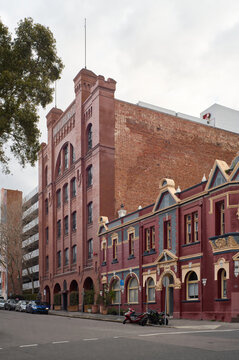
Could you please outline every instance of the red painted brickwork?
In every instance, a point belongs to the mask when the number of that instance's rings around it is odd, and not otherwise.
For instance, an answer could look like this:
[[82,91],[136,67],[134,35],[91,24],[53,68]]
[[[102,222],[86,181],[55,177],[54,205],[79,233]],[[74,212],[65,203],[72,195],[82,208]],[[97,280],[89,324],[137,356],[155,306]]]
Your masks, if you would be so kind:
[[144,206],[155,201],[158,191],[159,180],[165,177],[174,179],[176,186],[180,186],[181,190],[202,181],[203,174],[208,175],[215,159],[222,159],[230,164],[238,150],[239,135],[234,133],[218,129],[158,112],[121,101],[115,100],[115,107],[115,179],[115,189],[116,209],[120,209],[120,204],[124,203],[129,212],[134,211],[139,205]]

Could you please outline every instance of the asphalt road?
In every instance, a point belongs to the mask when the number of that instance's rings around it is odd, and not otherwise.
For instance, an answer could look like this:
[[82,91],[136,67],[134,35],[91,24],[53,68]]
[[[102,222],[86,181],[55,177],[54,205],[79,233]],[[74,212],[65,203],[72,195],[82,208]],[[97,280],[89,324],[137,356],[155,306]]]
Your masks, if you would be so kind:
[[52,359],[65,360],[111,359],[122,360],[141,359],[198,360],[212,359],[219,360],[223,359],[238,360],[239,356],[239,328],[226,326],[215,329],[196,329],[161,327],[144,327],[134,324],[126,324],[71,318],[47,315],[36,315],[6,311],[2,310],[0,314],[0,360]]

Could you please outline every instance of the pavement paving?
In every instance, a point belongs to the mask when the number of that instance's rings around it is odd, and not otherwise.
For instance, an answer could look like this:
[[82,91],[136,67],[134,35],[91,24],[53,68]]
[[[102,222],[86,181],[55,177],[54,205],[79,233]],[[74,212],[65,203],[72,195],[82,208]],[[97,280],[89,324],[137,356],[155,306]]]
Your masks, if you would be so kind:
[[[182,329],[188,329],[197,330],[195,329],[204,330],[212,330],[226,327],[239,329],[239,323],[233,323],[204,320],[200,320],[178,319],[174,319],[169,317],[169,323],[167,327]],[[60,311],[50,310],[49,313],[51,315],[85,319],[102,321],[117,322],[123,322],[125,316],[113,315],[103,315],[98,313],[96,314],[80,312],[76,312]],[[155,325],[147,324],[151,326],[163,327],[159,325]]]

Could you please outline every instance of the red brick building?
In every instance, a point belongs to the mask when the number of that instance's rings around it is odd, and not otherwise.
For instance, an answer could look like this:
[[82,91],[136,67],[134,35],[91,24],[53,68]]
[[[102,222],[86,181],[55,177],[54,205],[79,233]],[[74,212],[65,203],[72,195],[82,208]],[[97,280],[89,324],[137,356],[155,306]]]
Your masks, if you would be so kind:
[[[167,310],[175,318],[204,319],[230,321],[239,316],[239,155],[230,167],[223,161],[216,160],[208,179],[180,192],[176,191],[174,181],[164,178],[160,183],[160,188],[158,196],[154,204],[109,222],[104,216],[100,220],[99,232],[101,248],[101,284],[114,291],[116,295],[112,306],[133,307],[140,312],[149,308],[156,309],[161,311],[165,309],[165,301]],[[165,290],[165,281],[169,283]]]
[[114,95],[116,83],[113,79],[105,80],[103,76],[97,76],[89,70],[82,69],[74,79],[75,98],[65,111],[54,108],[47,114],[48,144],[42,144],[39,156],[39,261],[41,290],[46,298],[53,304],[54,294],[62,294],[61,306],[66,309],[69,304],[69,294],[73,291],[79,292],[79,305],[83,303],[83,289],[99,289],[99,247],[97,235],[99,215],[104,214],[113,220],[122,202],[129,212],[140,205],[144,206],[154,201],[157,193],[158,179],[165,176],[174,178],[177,184],[183,188],[200,181],[204,173],[208,173],[212,166],[216,156],[230,162],[236,153],[239,135],[157,111],[148,109],[115,99]]

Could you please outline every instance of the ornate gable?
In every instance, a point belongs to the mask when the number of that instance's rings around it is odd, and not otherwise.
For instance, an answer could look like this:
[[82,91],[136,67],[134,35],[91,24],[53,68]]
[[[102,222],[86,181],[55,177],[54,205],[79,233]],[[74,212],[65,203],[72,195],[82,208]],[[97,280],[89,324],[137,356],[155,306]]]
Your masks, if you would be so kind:
[[220,160],[216,160],[209,176],[207,184],[205,190],[209,190],[210,189],[221,185],[225,183],[229,180],[229,177],[226,172],[229,168],[226,162]]

